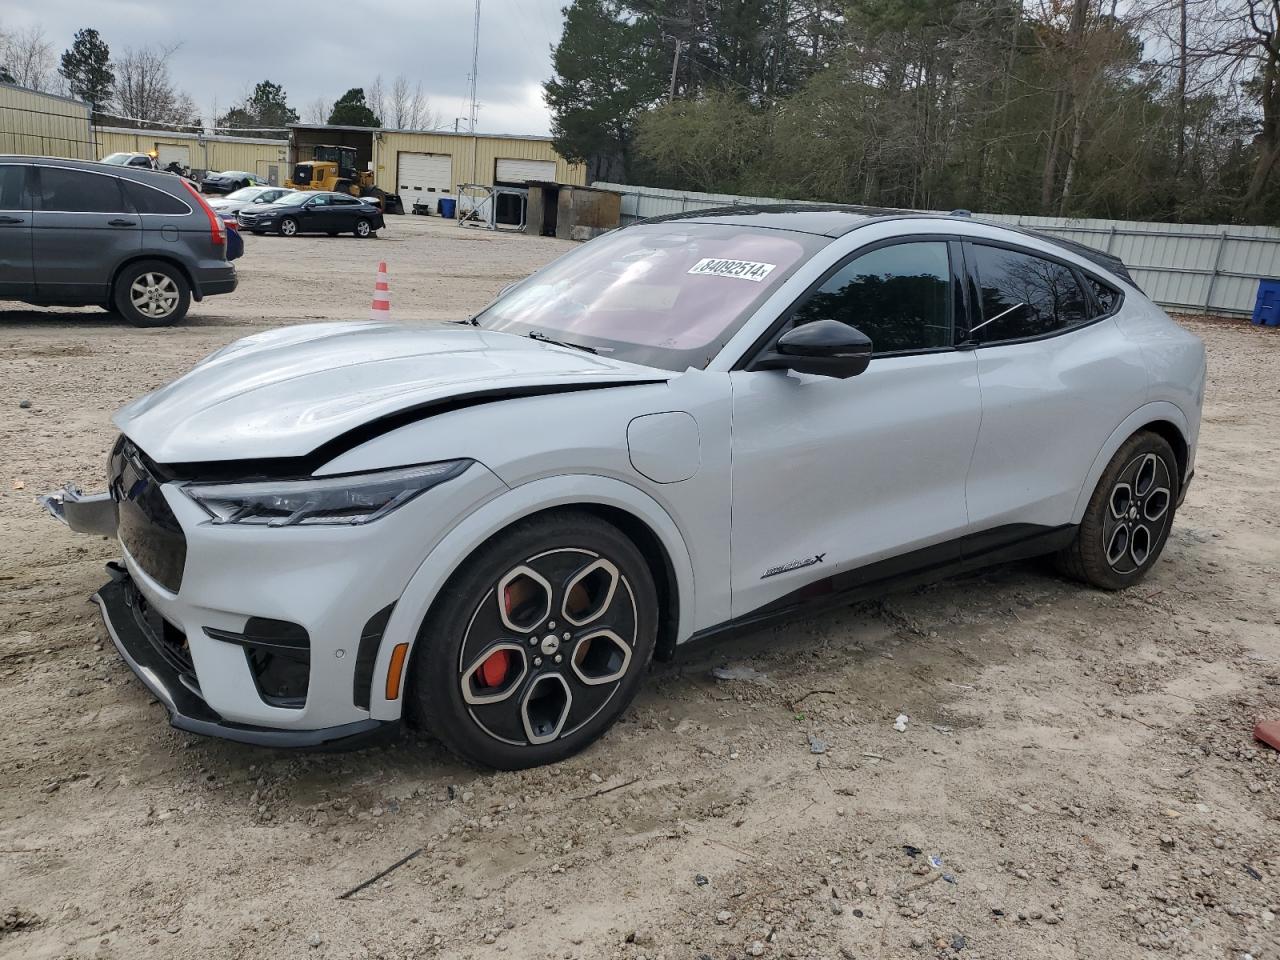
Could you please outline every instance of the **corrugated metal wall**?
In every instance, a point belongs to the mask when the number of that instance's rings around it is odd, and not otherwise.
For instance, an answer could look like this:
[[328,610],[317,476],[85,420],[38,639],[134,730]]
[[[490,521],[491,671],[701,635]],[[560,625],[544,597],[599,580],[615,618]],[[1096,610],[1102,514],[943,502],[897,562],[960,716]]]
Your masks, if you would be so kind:
[[148,152],[159,149],[160,145],[187,146],[190,166],[195,171],[244,170],[266,178],[268,165],[278,165],[281,175],[288,175],[283,165],[289,143],[285,140],[273,140],[254,138],[210,137],[164,131],[102,127],[97,130],[99,145],[99,159],[115,152]]
[[536,138],[472,136],[465,134],[384,131],[382,140],[376,143],[376,183],[383,190],[395,193],[398,153],[403,152],[448,154],[452,157],[454,193],[461,183],[494,184],[497,159],[547,160],[556,162],[556,181],[563,183],[586,185],[586,165],[571,163],[557,154],[550,140]]
[[0,153],[95,159],[95,150],[90,121],[90,107],[87,103],[54,95],[41,93],[13,85],[0,83]]
[[[1224,314],[1252,314],[1260,278],[1280,278],[1280,228],[1258,226],[1178,224],[1130,221],[977,214],[981,218],[1030,228],[1093,246],[1117,256],[1127,265],[1139,286],[1156,302],[1168,308]],[[721,205],[792,202],[771,198],[698,193],[598,182],[592,185],[622,193],[622,222]]]

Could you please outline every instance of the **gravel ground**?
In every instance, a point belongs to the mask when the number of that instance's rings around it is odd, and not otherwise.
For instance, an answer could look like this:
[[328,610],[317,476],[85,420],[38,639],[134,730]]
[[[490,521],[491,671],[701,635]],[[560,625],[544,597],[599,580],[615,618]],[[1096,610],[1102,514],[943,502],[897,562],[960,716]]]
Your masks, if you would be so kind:
[[[178,734],[116,655],[86,599],[100,584],[112,544],[74,536],[39,515],[31,496],[71,478],[100,487],[112,410],[236,337],[288,322],[365,317],[377,260],[389,262],[394,316],[416,322],[462,316],[569,244],[474,232],[439,222],[396,217],[379,240],[249,238],[240,291],[199,304],[179,329],[138,332],[97,311],[0,311],[0,704],[0,957],[204,958],[623,957],[1017,958],[1280,957],[1280,755],[1250,740],[1255,720],[1280,716],[1280,333],[1239,322],[1185,320],[1210,346],[1210,386],[1196,479],[1161,562],[1140,588],[1109,595],[1063,581],[1039,563],[1013,565],[682,653],[674,664],[657,665],[629,715],[586,754],[552,768],[496,775],[462,766],[430,741],[407,734],[396,746],[340,756],[275,753]],[[338,895],[420,848],[417,857],[347,900]],[[712,667],[743,666],[749,679],[715,680]]]

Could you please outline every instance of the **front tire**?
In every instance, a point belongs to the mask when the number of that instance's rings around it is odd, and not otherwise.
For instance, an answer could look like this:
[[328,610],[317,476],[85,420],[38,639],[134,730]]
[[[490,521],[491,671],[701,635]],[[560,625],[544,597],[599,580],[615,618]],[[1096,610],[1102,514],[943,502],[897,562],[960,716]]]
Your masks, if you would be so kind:
[[186,316],[191,300],[190,287],[184,275],[176,266],[163,261],[145,260],[126,266],[117,277],[113,291],[113,305],[122,317],[136,327],[159,327],[174,324]]
[[292,237],[298,233],[298,224],[295,219],[287,217],[281,220],[278,228],[281,236]]
[[406,703],[413,716],[455,753],[474,763],[507,771],[560,761],[582,750],[603,734],[634,698],[655,649],[658,616],[657,594],[648,565],[632,541],[612,525],[585,511],[565,510],[528,519],[495,536],[470,557],[449,582],[422,626],[412,657]]
[[1178,463],[1169,442],[1155,433],[1142,431],[1129,438],[1117,451],[1100,477],[1074,541],[1057,555],[1058,567],[1068,576],[1106,590],[1121,590],[1142,580],[1157,561],[1167,541],[1174,515],[1179,491]]

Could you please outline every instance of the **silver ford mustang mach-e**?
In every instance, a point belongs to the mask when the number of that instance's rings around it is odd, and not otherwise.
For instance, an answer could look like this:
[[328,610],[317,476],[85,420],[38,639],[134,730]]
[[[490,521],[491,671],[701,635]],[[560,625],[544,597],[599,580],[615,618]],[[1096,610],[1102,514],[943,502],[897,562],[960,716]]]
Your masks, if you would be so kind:
[[1067,574],[1107,590],[1132,585],[1155,565],[1193,472],[1205,377],[1204,347],[1141,294],[1120,262],[1082,246],[972,220],[850,208],[764,207],[710,211],[634,225],[589,242],[506,291],[472,320],[424,329],[384,323],[322,323],[274,330],[232,344],[118,413],[106,495],[85,498],[72,488],[44,499],[74,529],[117,536],[124,556],[97,597],[116,647],[181,728],[261,745],[320,746],[365,741],[412,715],[463,757],[499,768],[520,768],[568,757],[602,735],[632,699],[650,661],[690,639],[1008,559],[1055,553]]

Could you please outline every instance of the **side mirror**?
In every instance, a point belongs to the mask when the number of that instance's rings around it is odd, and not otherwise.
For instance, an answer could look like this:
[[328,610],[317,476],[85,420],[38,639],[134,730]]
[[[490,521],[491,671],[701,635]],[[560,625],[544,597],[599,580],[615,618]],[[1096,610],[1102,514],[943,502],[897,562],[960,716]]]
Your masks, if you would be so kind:
[[781,336],[776,343],[774,350],[765,353],[750,365],[749,370],[787,369],[799,372],[844,379],[860,374],[866,370],[872,356],[873,348],[872,341],[855,327],[835,320],[826,319],[795,327]]

